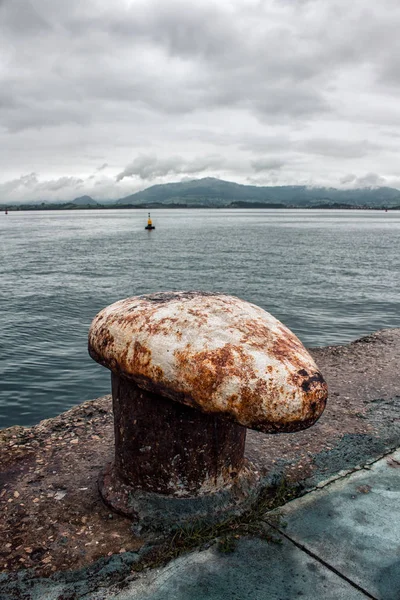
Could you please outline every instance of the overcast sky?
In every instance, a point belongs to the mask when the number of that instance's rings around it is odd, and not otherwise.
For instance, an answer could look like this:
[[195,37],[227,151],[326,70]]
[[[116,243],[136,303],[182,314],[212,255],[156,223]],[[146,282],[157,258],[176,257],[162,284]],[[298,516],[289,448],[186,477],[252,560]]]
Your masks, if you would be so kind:
[[400,33],[400,1],[392,0],[189,0],[0,0],[0,200],[67,199],[87,193],[97,199],[117,198],[156,183],[212,176],[239,182],[267,185],[300,184],[346,187],[388,185],[400,188]]

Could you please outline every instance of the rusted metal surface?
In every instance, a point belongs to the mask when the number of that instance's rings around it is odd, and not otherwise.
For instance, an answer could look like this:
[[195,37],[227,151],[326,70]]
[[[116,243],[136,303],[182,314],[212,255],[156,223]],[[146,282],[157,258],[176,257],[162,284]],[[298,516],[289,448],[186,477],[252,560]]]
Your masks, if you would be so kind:
[[115,436],[115,470],[120,479],[133,487],[161,494],[181,496],[208,493],[234,482],[243,466],[246,428],[215,415],[202,414],[189,407],[143,390],[127,379],[113,374],[112,384]]
[[101,311],[95,318],[89,331],[89,354],[97,361],[116,373],[133,380],[142,388],[198,409],[204,412],[222,415],[244,426],[268,433],[297,431],[311,426],[323,412],[327,397],[327,386],[313,359],[296,336],[280,322],[261,308],[231,296],[201,292],[168,292],[130,298],[117,302]]

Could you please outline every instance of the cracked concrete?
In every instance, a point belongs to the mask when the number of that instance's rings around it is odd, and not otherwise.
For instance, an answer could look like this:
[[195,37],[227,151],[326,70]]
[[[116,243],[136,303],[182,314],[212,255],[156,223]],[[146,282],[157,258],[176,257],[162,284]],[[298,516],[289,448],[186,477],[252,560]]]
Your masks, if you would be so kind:
[[372,597],[381,600],[399,600],[400,596],[400,450],[345,477],[341,478],[278,509],[279,514],[286,524],[285,528],[280,530],[290,540],[354,584],[360,586]]

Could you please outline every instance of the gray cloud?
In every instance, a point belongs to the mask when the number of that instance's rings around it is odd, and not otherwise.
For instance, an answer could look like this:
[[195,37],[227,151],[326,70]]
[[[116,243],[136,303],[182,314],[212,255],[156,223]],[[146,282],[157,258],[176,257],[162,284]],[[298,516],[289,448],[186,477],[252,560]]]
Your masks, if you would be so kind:
[[[400,72],[398,68],[400,5],[396,0],[365,4],[365,0],[318,2],[238,0],[203,1],[189,6],[181,0],[116,0],[112,4],[103,0],[56,2],[49,0],[0,1],[0,148],[5,148],[0,183],[3,195],[34,197],[43,182],[60,182],[61,188],[53,191],[61,196],[89,190],[117,197],[137,186],[182,177],[220,173],[224,178],[245,181],[255,173],[277,183],[308,183],[338,185],[351,172],[358,183],[377,171],[388,185],[399,182],[397,159],[400,134],[400,108],[398,102]],[[16,190],[6,182],[19,181],[19,173],[40,173],[36,183],[19,183]],[[137,157],[125,168],[132,156]]]
[[83,113],[81,107],[77,106],[73,102],[69,103],[61,101],[55,101],[52,106],[42,106],[39,101],[28,105],[21,103],[15,105],[9,110],[3,110],[0,116],[0,125],[3,125],[6,130],[12,133],[29,129],[34,129],[41,130],[45,128],[57,127],[64,124],[70,124],[87,125],[91,119],[91,115]]
[[255,172],[270,171],[275,171],[281,169],[285,165],[285,161],[273,158],[259,158],[251,161],[251,165]]
[[[356,176],[355,174],[348,174],[344,176],[340,179],[340,187],[347,188],[374,188],[388,185],[388,182],[386,178],[378,174],[369,172],[360,176]],[[399,181],[393,181],[392,185],[397,186]]]
[[353,183],[357,179],[356,175],[352,174],[348,174],[340,178],[339,182],[344,185]]
[[386,185],[387,181],[386,178],[379,175],[375,173],[368,173],[363,176],[357,177],[354,182],[354,187],[377,187]]
[[50,26],[40,12],[36,10],[33,3],[27,0],[17,6],[9,0],[3,0],[0,4],[0,15],[3,29],[11,31],[15,34],[21,33],[25,36],[36,36],[45,34],[49,32]]
[[28,197],[33,200],[44,199],[57,199],[64,196],[65,192],[70,193],[81,188],[84,182],[83,179],[76,177],[66,177],[66,176],[51,180],[40,180],[38,174],[34,173],[30,173],[0,184],[0,198],[6,197],[11,200],[21,201]]
[[303,152],[326,156],[344,158],[357,158],[365,156],[370,153],[378,151],[380,147],[378,144],[374,144],[366,140],[351,140],[328,138],[316,138],[312,139],[306,140],[296,146]]
[[217,156],[195,158],[194,160],[186,160],[179,156],[173,156],[166,158],[159,158],[154,155],[140,155],[120,173],[116,177],[116,181],[121,181],[127,177],[138,177],[143,180],[150,180],[172,174],[176,175],[185,174],[199,174],[209,169],[213,169],[219,167],[223,164],[223,160]]

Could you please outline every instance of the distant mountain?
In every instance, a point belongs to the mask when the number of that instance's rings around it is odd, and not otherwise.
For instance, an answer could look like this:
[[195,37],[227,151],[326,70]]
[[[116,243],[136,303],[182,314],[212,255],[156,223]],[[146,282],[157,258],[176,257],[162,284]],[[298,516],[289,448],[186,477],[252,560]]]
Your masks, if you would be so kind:
[[116,204],[128,206],[155,205],[169,206],[185,204],[189,207],[201,206],[212,207],[241,207],[252,206],[275,205],[303,207],[321,207],[333,205],[345,205],[357,207],[392,207],[400,205],[400,191],[390,187],[364,188],[349,190],[341,190],[333,188],[322,188],[302,186],[260,186],[244,185],[208,177],[196,180],[155,185],[144,190],[120,199]]
[[228,206],[230,208],[266,208],[270,209],[283,208],[287,208],[286,204],[278,203],[269,203],[257,201],[242,201],[238,200],[238,201],[231,202]]
[[78,206],[82,207],[85,206],[99,206],[99,203],[97,202],[91,197],[87,195],[85,195],[80,197],[76,198],[69,203]]
[[7,207],[14,210],[69,210],[91,208],[123,208],[127,207],[152,209],[165,207],[174,208],[218,207],[239,208],[335,208],[339,209],[354,208],[384,208],[400,210],[400,190],[388,187],[366,188],[343,190],[334,188],[299,186],[264,186],[244,185],[209,177],[202,179],[155,185],[115,201],[109,200],[96,201],[87,194],[70,201],[35,202],[12,204],[0,204],[0,210]]

